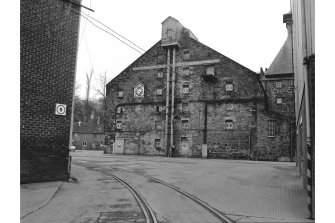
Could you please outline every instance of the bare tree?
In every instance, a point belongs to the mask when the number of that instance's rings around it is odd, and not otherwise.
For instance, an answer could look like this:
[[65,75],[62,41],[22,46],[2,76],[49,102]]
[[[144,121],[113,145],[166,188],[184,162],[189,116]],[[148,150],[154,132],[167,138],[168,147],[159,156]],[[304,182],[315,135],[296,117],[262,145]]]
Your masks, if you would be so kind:
[[86,89],[85,106],[85,113],[86,119],[89,117],[90,113],[90,99],[91,83],[92,77],[94,73],[93,67],[88,74],[88,72],[86,72],[86,87],[85,91]]
[[101,104],[101,115],[102,121],[104,125],[104,130],[106,130],[106,126],[108,121],[107,112],[108,107],[107,104],[107,97],[106,86],[108,82],[107,76],[107,72],[105,71],[104,73],[100,74],[99,75],[97,81],[97,87],[95,88],[96,94],[96,95],[100,96],[99,102],[100,100]]

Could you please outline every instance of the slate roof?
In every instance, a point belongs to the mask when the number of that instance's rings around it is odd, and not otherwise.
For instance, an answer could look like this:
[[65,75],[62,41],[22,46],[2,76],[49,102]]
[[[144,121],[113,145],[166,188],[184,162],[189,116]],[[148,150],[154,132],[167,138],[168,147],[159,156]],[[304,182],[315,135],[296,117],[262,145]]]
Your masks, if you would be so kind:
[[288,31],[288,35],[286,40],[275,58],[268,69],[267,70],[264,76],[268,76],[282,74],[292,74],[293,72],[292,53],[292,35],[290,31]]

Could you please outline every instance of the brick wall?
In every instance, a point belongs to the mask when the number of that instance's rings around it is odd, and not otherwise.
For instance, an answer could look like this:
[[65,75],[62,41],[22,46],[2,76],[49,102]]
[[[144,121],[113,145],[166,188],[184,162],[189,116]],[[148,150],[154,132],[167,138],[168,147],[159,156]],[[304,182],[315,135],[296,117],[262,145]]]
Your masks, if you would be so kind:
[[[36,0],[32,1],[24,0],[20,0],[20,45],[21,49],[20,60],[20,136],[21,158],[21,183],[42,181],[61,180],[67,180],[69,176],[68,168],[70,127],[71,123],[71,114],[76,62],[79,21],[79,15],[71,9],[80,10],[78,6],[70,5],[58,0],[52,1]],[[55,115],[55,103],[66,104],[66,116],[59,116]]]

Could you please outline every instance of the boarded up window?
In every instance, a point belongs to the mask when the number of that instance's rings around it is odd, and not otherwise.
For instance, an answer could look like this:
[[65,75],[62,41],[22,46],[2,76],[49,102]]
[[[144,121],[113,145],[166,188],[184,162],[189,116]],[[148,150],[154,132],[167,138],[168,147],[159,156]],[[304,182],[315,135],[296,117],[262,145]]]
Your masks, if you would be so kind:
[[280,98],[277,98],[276,102],[278,103],[276,104],[282,104],[282,98],[278,97]]
[[165,55],[158,55],[158,61],[156,61],[160,64],[161,64],[165,63],[166,59]]
[[189,60],[190,58],[190,51],[189,50],[185,50],[183,54],[183,59],[185,60]]
[[188,76],[190,74],[190,70],[189,67],[184,67],[183,70],[183,75]]
[[206,75],[213,75],[214,77],[214,66],[207,66],[206,69]]
[[182,103],[182,111],[184,112],[188,112],[189,110],[189,104],[187,103]]
[[160,96],[162,95],[163,90],[160,88],[156,90],[156,94]]
[[118,94],[118,98],[123,98],[124,94],[123,91],[119,91]]
[[158,130],[162,129],[162,122],[160,121],[155,121],[155,129],[159,129]]

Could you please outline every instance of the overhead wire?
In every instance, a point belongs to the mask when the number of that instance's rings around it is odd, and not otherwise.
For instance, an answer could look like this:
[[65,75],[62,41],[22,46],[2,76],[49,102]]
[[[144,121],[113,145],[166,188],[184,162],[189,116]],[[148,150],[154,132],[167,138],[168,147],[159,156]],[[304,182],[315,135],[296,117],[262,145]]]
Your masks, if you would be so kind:
[[[118,40],[134,50],[141,54],[144,54],[138,50],[139,49],[143,51],[145,52],[145,50],[134,43],[120,34],[119,34],[109,27],[101,22],[88,15],[86,16],[85,14],[85,16],[79,11],[73,8],[71,8],[72,10],[84,18],[88,21],[94,26],[99,29],[111,35]],[[90,18],[96,22],[102,25],[110,30],[116,34],[116,35],[110,32],[97,25],[89,19]],[[138,49],[137,49],[132,46],[116,36],[117,35],[119,35],[119,36],[132,44],[137,47]],[[70,4],[72,3],[68,2],[66,3]]]
[[[79,46],[84,35],[87,22],[87,20],[85,20],[85,22],[83,30],[81,37],[79,41]],[[87,14],[88,17],[90,12],[90,10]],[[90,8],[91,6],[91,0],[90,1]]]

